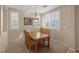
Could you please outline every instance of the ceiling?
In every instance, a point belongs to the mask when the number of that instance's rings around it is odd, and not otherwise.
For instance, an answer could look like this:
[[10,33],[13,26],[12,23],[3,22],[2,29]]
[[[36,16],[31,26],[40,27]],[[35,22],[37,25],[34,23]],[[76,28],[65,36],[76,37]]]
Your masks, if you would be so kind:
[[[26,12],[34,13],[35,11],[35,5],[8,5],[8,7],[13,8]],[[60,5],[36,5],[36,12],[39,14],[41,14],[49,11],[55,8],[60,7]]]

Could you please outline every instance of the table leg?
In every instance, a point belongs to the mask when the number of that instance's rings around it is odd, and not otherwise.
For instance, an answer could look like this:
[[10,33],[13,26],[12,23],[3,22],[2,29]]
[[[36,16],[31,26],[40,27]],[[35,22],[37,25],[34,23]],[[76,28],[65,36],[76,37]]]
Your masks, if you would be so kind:
[[48,48],[50,48],[50,37],[48,37]]

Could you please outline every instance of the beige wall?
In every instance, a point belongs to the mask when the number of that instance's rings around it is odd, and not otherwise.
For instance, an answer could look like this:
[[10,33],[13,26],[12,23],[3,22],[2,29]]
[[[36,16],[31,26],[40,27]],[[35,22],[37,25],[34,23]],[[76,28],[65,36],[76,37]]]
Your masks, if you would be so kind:
[[52,30],[52,34],[54,39],[58,42],[60,42],[63,46],[63,47],[59,49],[64,49],[64,46],[68,48],[69,49],[75,50],[75,6],[63,6],[59,8],[60,10],[60,30]]
[[65,44],[71,48],[74,49],[75,47],[75,6],[64,6],[60,8],[61,12],[61,21],[60,19],[61,24],[61,28],[60,33],[61,31],[61,37],[60,41],[64,42],[64,44]]
[[8,10],[7,6],[3,6],[3,32],[9,31],[8,30]]
[[79,5],[77,6],[76,7],[76,25],[75,30],[76,28],[76,34],[75,32],[76,36],[76,50],[79,51]]
[[[53,49],[57,50],[57,48],[55,47],[58,46],[61,51],[63,49],[64,52],[65,49],[64,48],[68,47],[67,48],[69,49],[70,47],[73,51],[75,47],[75,6],[63,6],[59,8],[60,12],[60,30],[57,30],[51,29],[52,42],[54,42],[52,45]],[[60,43],[62,44],[60,44],[56,43],[59,42]],[[56,44],[56,46],[54,45]],[[43,21],[43,18],[42,19]],[[61,46],[63,47],[60,47]],[[58,51],[59,51],[59,50],[58,49]],[[57,41],[57,42],[56,42],[56,41]]]

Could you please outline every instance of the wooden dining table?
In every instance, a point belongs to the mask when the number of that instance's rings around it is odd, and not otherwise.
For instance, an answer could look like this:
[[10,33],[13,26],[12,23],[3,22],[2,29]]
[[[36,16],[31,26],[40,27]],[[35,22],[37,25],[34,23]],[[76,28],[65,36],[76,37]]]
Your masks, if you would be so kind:
[[48,43],[47,47],[49,48],[50,46],[50,35],[44,33],[38,32],[29,32],[29,36],[30,36],[32,40],[36,42],[35,47],[36,52],[38,50],[39,40],[45,41],[43,40],[47,39]]

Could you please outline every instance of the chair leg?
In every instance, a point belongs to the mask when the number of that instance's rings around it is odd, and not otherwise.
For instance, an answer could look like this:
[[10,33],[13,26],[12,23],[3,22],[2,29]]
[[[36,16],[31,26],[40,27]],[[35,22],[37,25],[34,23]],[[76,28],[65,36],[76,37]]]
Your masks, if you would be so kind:
[[25,43],[25,44],[27,48],[28,50],[29,48],[28,43]]
[[29,51],[31,54],[32,49],[31,45],[29,45]]
[[38,50],[38,45],[36,43],[35,48],[35,52],[39,51]]
[[50,47],[50,37],[48,37],[48,50]]
[[31,53],[31,48],[29,52]]

